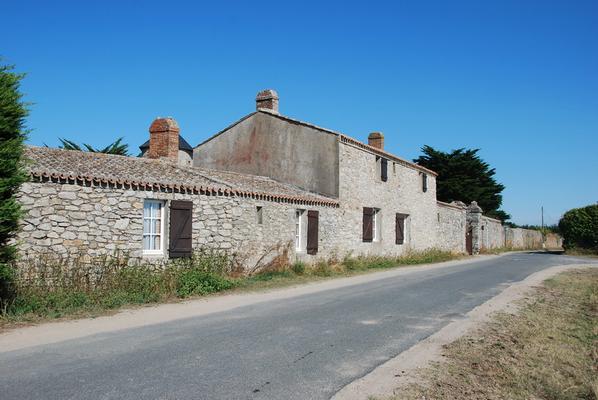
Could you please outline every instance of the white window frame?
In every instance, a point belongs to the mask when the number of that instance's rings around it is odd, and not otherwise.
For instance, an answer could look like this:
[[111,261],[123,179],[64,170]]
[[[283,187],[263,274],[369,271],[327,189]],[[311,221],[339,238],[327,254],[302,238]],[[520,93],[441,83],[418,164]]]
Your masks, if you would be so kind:
[[[150,199],[145,199],[144,203],[142,219],[142,237],[143,255],[164,255],[165,231],[165,211],[166,205],[165,201]],[[158,218],[146,217],[145,212],[147,204],[156,204],[160,206],[160,234],[159,249],[145,249],[145,237],[148,236],[151,238],[152,236],[156,236],[159,234],[150,232],[146,234],[145,227],[145,221],[148,220],[152,221]],[[150,227],[154,225],[150,223]],[[154,243],[151,240],[150,243]]]
[[304,234],[303,229],[305,215],[306,213],[304,209],[295,209],[295,251],[300,252],[306,251],[306,244],[303,238]]
[[374,242],[379,242],[381,234],[380,229],[380,221],[379,219],[380,209],[374,208],[374,212],[372,220],[372,231],[373,235],[372,240]]

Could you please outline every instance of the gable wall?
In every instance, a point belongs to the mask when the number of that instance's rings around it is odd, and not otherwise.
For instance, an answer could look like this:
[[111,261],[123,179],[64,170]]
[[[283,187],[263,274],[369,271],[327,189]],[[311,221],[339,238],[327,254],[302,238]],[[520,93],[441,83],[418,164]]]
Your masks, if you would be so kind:
[[258,112],[205,143],[194,148],[194,166],[270,177],[278,181],[292,184],[306,190],[332,197],[338,197],[338,142],[336,136],[305,126],[291,123],[266,113]]

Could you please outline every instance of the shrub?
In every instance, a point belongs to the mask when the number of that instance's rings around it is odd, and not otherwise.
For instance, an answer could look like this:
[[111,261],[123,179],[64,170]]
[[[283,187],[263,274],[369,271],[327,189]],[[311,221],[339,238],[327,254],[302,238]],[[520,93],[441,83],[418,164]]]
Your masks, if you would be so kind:
[[569,249],[575,248],[588,249],[594,251],[598,251],[598,205],[591,205],[586,207],[568,210],[559,221],[559,229],[563,236],[564,240],[564,248]]
[[349,256],[346,256],[342,262],[342,266],[346,269],[344,270],[351,271],[360,270],[364,269],[363,260],[361,257],[357,258]]
[[193,295],[203,295],[229,289],[234,286],[234,282],[222,276],[216,274],[195,269],[191,269],[182,272],[178,278],[176,292],[178,296],[184,298]]
[[305,263],[298,261],[293,264],[291,268],[294,273],[298,275],[302,275],[305,273],[306,267]]
[[318,261],[315,265],[312,271],[313,275],[327,277],[333,275],[333,271],[330,265],[330,264],[325,261]]

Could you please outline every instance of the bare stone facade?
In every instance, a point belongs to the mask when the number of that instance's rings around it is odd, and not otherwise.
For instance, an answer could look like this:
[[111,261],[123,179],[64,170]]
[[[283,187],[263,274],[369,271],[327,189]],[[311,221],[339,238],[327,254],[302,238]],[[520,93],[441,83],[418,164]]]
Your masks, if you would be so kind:
[[149,261],[169,258],[169,241],[181,232],[169,218],[175,208],[184,203],[191,249],[216,249],[233,255],[240,265],[250,271],[279,262],[339,259],[349,255],[399,256],[408,252],[434,248],[459,253],[502,247],[537,248],[543,243],[539,232],[504,228],[499,221],[482,216],[483,210],[473,201],[469,206],[458,202],[447,204],[436,200],[436,173],[384,151],[384,135],[378,131],[370,135],[368,145],[342,134],[278,114],[278,95],[273,90],[259,93],[255,111],[193,149],[193,166],[179,160],[180,153],[191,154],[191,147],[180,137],[178,124],[171,118],[159,118],[150,126],[150,140],[140,147],[145,156],[140,158],[115,156],[33,147],[26,152],[31,161],[28,166],[32,181],[22,185],[19,197],[26,214],[17,238],[22,256],[32,256],[43,253],[98,256],[125,253],[133,260]]
[[[67,183],[29,182],[22,186],[19,198],[26,214],[17,241],[22,255],[29,256],[37,254],[80,255],[98,256],[120,254],[125,254],[133,260],[151,260],[167,258],[167,250],[161,255],[144,255],[142,243],[143,227],[143,208],[145,200],[163,200],[166,210],[171,200],[188,200],[193,202],[193,248],[222,250],[234,256],[243,267],[251,269],[266,265],[278,257],[284,257],[284,261],[291,262],[297,258],[307,260],[334,257],[334,233],[337,229],[338,209],[333,207],[281,203],[238,197],[212,196],[156,191],[124,190],[112,187],[90,187]],[[320,251],[313,257],[295,249],[295,213],[297,209],[320,211]],[[258,222],[257,207],[261,207],[262,220]],[[164,230],[164,241],[168,244],[168,229]]]
[[[386,181],[381,180],[381,157],[372,151],[342,141],[339,150],[339,192],[342,221],[338,224],[343,227],[337,234],[338,242],[344,244],[345,249],[353,254],[384,255],[400,255],[410,250],[421,250],[436,246],[436,208],[435,175],[428,175],[428,189],[424,193],[422,189],[422,171],[388,159]],[[370,207],[377,210],[379,233],[379,237],[371,242],[363,242],[362,224],[364,207]],[[395,244],[396,214],[406,214],[404,229],[404,244]]]

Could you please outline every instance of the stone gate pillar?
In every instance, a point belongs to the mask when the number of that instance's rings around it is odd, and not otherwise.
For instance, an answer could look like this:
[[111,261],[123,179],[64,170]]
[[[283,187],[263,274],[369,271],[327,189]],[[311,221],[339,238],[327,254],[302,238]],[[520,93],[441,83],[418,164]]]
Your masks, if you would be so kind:
[[481,247],[482,234],[481,229],[482,223],[481,219],[482,215],[482,209],[478,205],[476,201],[472,201],[470,205],[467,207],[466,216],[467,226],[471,231],[472,239],[472,254],[479,254]]

